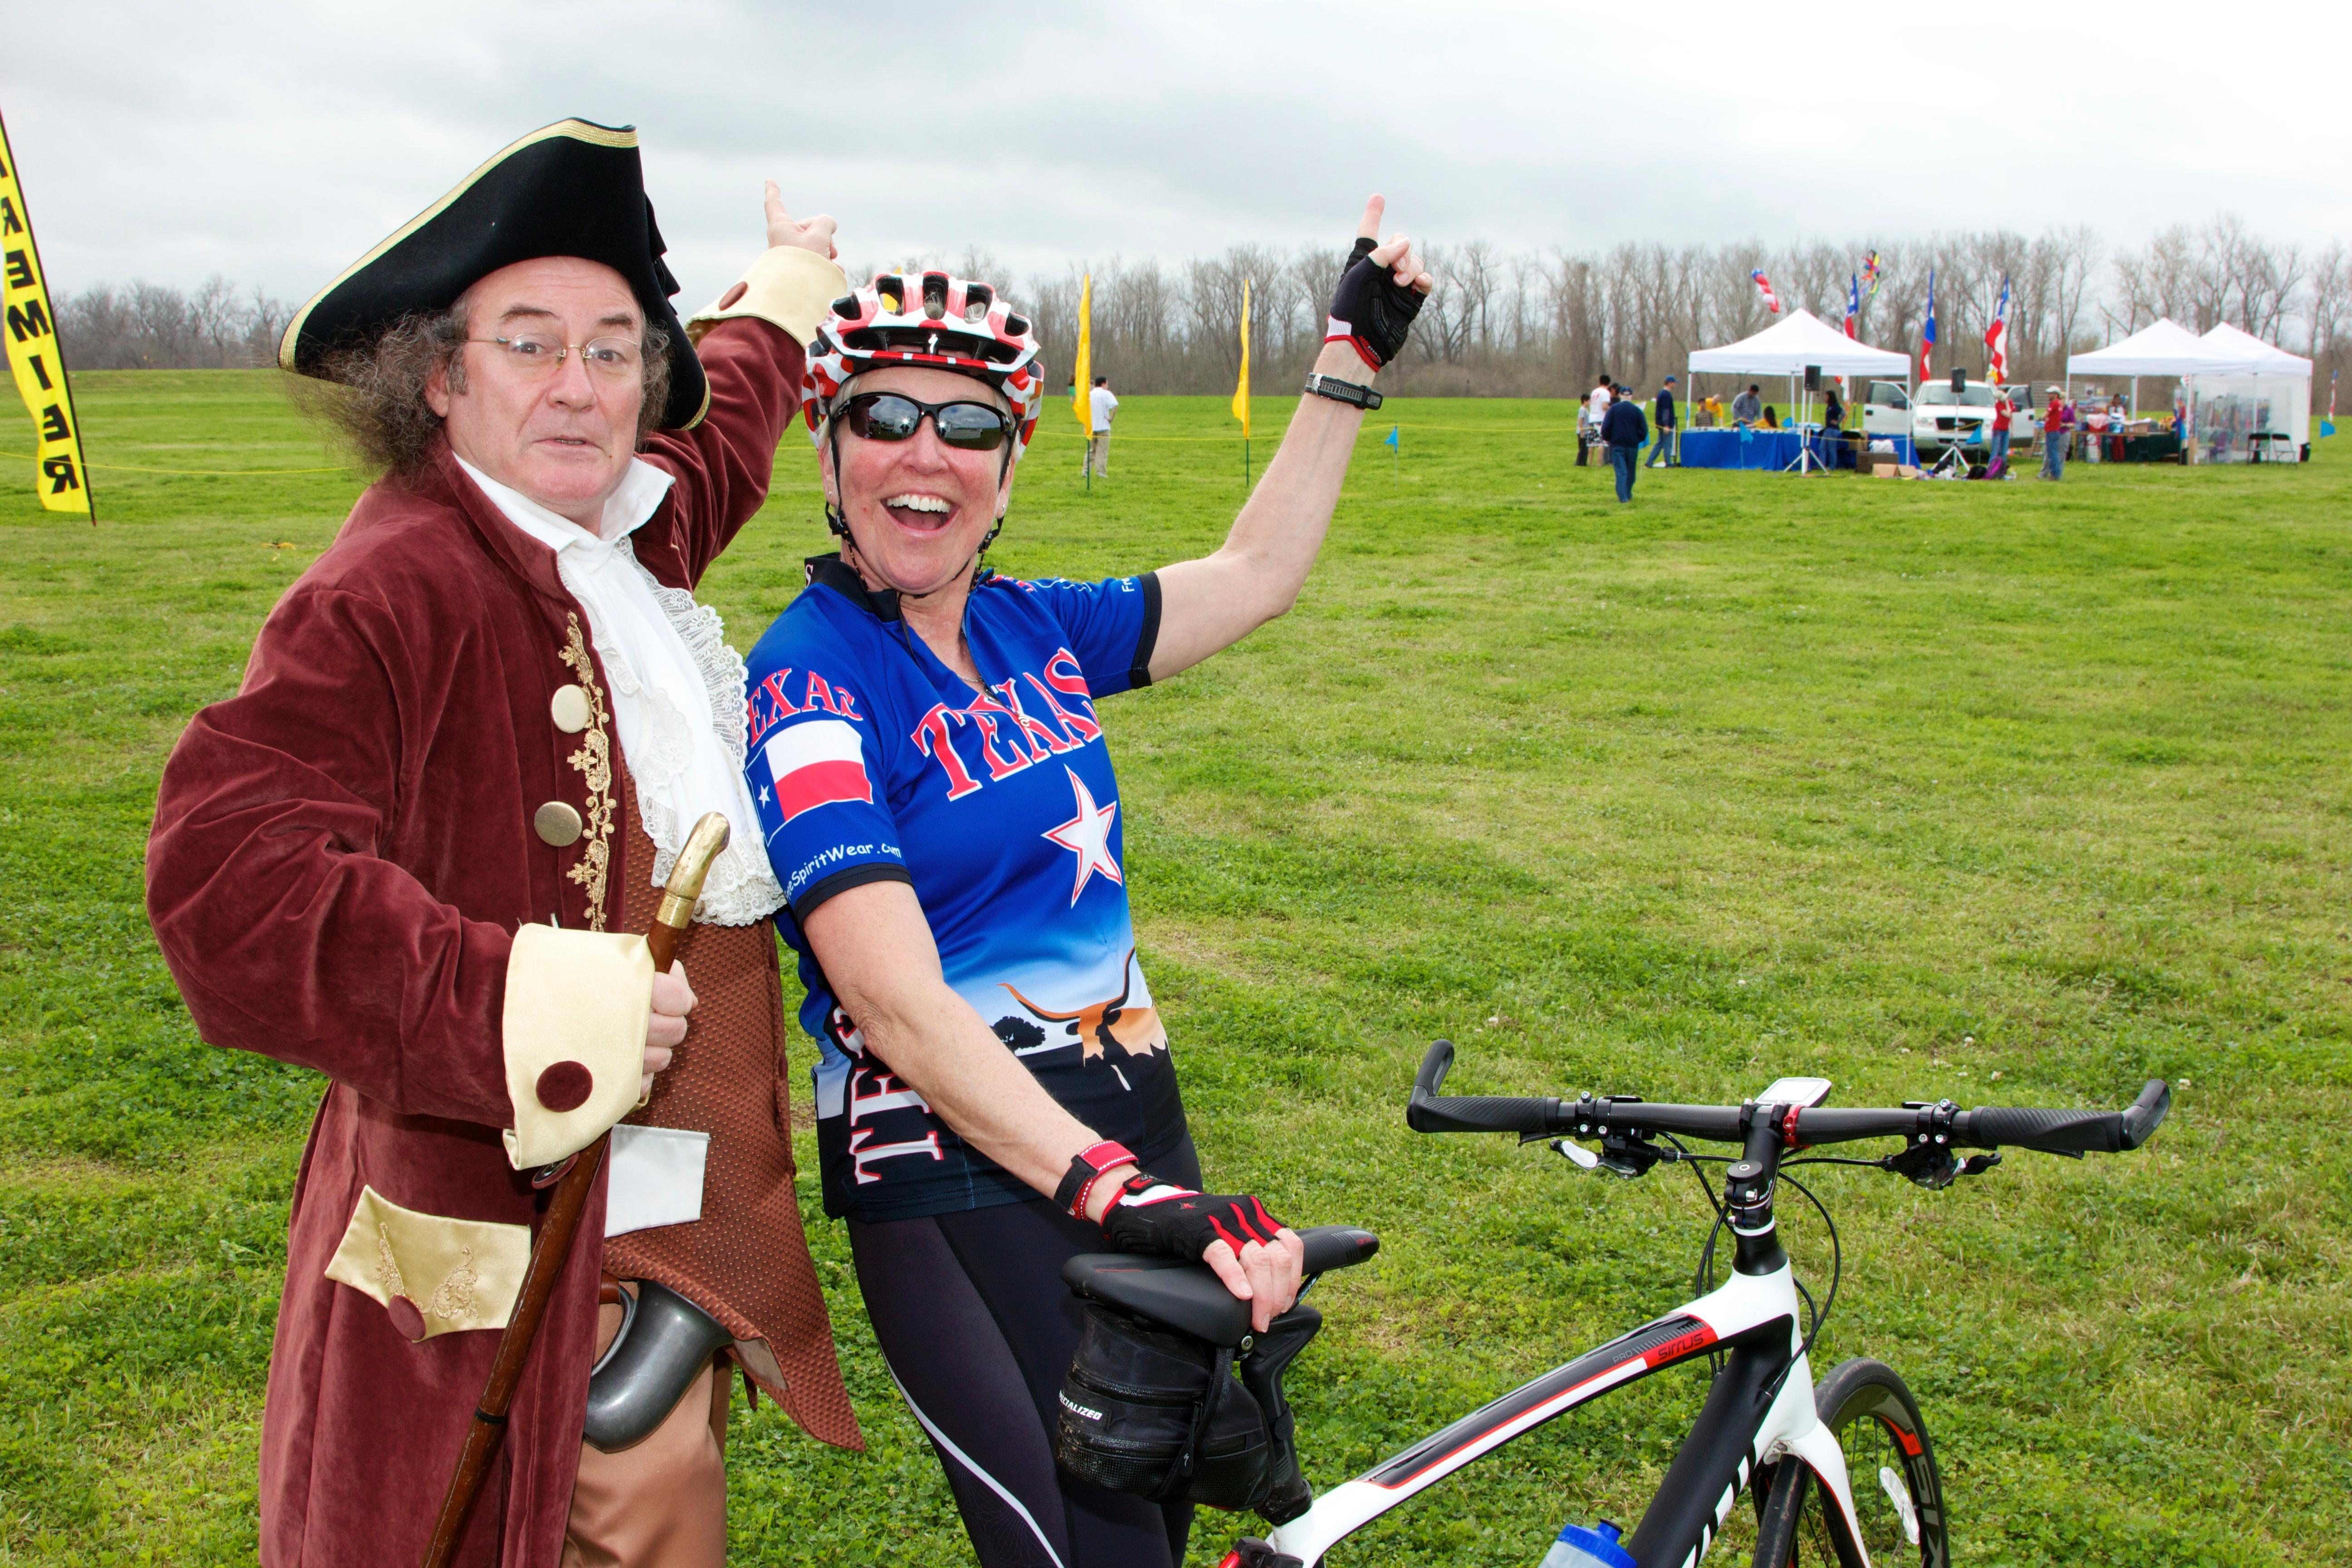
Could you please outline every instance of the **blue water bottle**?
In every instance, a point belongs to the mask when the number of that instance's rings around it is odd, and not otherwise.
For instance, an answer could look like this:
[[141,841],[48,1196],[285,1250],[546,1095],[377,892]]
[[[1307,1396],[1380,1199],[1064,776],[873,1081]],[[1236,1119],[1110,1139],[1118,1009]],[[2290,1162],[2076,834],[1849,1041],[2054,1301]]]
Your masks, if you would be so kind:
[[1620,1543],[1619,1526],[1601,1521],[1590,1528],[1573,1524],[1564,1525],[1541,1563],[1540,1568],[1638,1568],[1634,1559]]

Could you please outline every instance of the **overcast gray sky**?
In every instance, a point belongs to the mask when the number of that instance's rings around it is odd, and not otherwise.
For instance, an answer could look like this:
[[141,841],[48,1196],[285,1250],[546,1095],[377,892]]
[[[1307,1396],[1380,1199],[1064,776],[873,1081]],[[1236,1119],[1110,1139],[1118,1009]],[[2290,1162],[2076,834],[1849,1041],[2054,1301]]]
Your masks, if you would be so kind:
[[[1923,5],[1391,5],[1382,0],[938,6],[402,0],[397,4],[10,4],[0,95],[54,288],[142,279],[186,286],[216,272],[299,300],[515,135],[567,114],[641,128],[652,195],[690,308],[720,288],[759,241],[759,179],[777,177],[794,209],[837,215],[846,259],[887,262],[982,247],[1021,273],[1115,254],[1181,258],[1245,242],[1339,241],[1372,188],[1391,196],[1391,226],[1431,239],[1582,248],[1626,240],[1887,240],[1937,229],[2089,224],[2114,244],[2231,209],[2262,235],[2313,242],[2352,234],[2352,163],[2341,147],[2347,10],[2339,5],[2046,6],[1956,0]],[[1969,17],[2004,17],[1999,43]]]

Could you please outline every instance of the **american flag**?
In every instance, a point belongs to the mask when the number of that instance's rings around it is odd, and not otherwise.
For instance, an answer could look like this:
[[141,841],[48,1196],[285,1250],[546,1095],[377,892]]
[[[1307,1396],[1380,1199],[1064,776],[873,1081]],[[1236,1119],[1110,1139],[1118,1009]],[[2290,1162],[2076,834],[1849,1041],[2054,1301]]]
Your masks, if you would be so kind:
[[1756,269],[1751,272],[1752,279],[1759,290],[1768,311],[1777,315],[1780,310],[1780,303],[1763,270]]
[[1935,273],[1931,268],[1927,300],[1926,314],[1922,331],[1921,381],[1932,379],[1933,373],[1932,364],[1933,353],[1938,337],[1935,311]]
[[1849,295],[1843,326],[1845,335],[1850,339],[1858,339],[1857,320],[1861,305],[1861,296],[1858,278],[1850,275]]
[[1985,334],[1990,379],[1997,385],[2006,381],[2006,353],[2011,302],[2010,279],[2004,276],[1999,305],[1993,319]]

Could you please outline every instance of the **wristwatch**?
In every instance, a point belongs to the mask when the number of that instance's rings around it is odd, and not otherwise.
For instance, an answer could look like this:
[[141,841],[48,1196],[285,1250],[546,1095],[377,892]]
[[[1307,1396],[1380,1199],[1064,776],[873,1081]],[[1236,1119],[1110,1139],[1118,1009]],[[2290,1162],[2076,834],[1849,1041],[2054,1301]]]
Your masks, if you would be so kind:
[[1382,405],[1383,396],[1371,387],[1318,374],[1310,374],[1306,379],[1304,390],[1307,394],[1330,398],[1367,411],[1376,410]]

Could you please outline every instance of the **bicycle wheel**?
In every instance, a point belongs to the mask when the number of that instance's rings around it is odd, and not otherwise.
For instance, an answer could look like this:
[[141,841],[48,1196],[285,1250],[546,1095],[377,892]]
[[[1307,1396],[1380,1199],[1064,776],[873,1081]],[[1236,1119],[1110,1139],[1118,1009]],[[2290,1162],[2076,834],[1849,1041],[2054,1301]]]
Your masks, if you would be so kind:
[[[1948,1568],[1949,1559],[1939,1475],[1916,1402],[1897,1374],[1881,1362],[1859,1357],[1836,1367],[1816,1388],[1816,1407],[1822,1420],[1837,1436],[1844,1456],[1861,1532],[1860,1543],[1874,1566],[1915,1563],[1920,1568]],[[1860,1568],[1864,1562],[1834,1503],[1802,1463],[1785,1458],[1777,1468],[1759,1513],[1754,1568]]]

